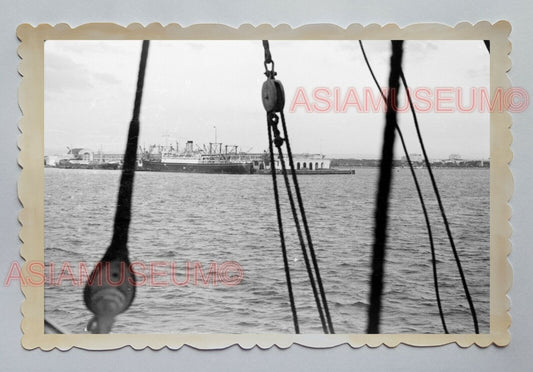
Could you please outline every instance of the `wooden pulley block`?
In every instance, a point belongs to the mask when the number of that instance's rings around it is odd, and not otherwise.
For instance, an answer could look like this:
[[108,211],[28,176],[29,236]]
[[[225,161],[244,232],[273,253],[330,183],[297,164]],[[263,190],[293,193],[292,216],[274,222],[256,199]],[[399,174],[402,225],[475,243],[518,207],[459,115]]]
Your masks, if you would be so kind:
[[264,108],[268,112],[279,112],[283,110],[285,102],[284,88],[279,80],[268,78],[264,83],[262,87],[262,100]]

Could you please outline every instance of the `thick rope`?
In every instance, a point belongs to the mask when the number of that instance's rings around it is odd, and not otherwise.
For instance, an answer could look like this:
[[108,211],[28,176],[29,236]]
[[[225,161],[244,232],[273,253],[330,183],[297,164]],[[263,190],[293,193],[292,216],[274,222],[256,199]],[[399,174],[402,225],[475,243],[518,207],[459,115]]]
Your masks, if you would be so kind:
[[279,196],[276,175],[276,170],[274,166],[274,161],[273,143],[270,124],[268,118],[268,113],[267,116],[267,125],[269,144],[269,148],[272,178],[278,225],[280,237],[284,268],[286,279],[293,321],[296,334],[300,334],[297,314],[292,286],[289,266],[285,241]]
[[127,257],[128,253],[127,245],[130,221],[131,221],[131,204],[132,199],[134,178],[136,163],[136,155],[138,146],[140,109],[142,97],[145,73],[149,44],[149,40],[143,40],[142,48],[133,114],[128,133],[126,150],[124,157],[115,216],[113,238],[105,258],[109,260],[118,256]]
[[[290,206],[293,217],[305,264],[317,308],[324,333],[329,333],[329,331],[324,317],[324,313],[322,307],[311,265],[307,252],[307,250],[301,229],[300,222],[298,216],[297,211],[288,176],[282,149],[280,141],[279,146],[277,145],[281,167],[281,171],[286,187]],[[271,125],[275,138],[279,138],[279,132],[276,127]]]
[[[135,298],[135,275],[129,269],[130,263],[128,255],[128,235],[131,218],[131,209],[139,130],[139,119],[145,72],[149,45],[149,41],[145,40],[142,44],[142,48],[133,113],[129,128],[125,153],[117,200],[112,241],[101,260],[93,270],[83,292],[84,301],[88,309],[96,315],[89,321],[88,330],[93,333],[110,333],[115,316],[127,310]],[[108,274],[105,281],[95,282],[97,277],[103,275],[104,269]],[[111,282],[111,276],[118,276],[122,278],[117,282]]]
[[484,40],[484,43],[486,48],[490,55],[490,40]]
[[398,41],[392,40],[392,53],[390,61],[391,70],[389,77],[389,92],[387,98],[387,109],[381,160],[379,181],[375,213],[375,222],[370,296],[370,304],[368,310],[368,318],[367,333],[374,334],[379,333],[379,329],[381,310],[381,301],[383,286],[386,235],[388,218],[388,210],[392,176],[393,151],[395,136],[395,131],[397,124],[397,94],[400,83],[400,78],[403,49],[403,41]]
[[268,40],[263,40],[262,43],[263,43],[265,59],[265,63],[273,63],[271,53],[269,48],[269,44]]
[[335,334],[330,314],[325,292],[322,281],[316,256],[304,207],[303,202],[294,164],[287,128],[283,111],[281,111],[280,114],[287,149],[287,153],[295,191],[303,224],[314,269],[316,275],[322,302],[328,325],[328,330],[330,334]]
[[440,195],[436,181],[434,177],[424,144],[421,134],[415,110],[409,92],[407,83],[403,71],[400,70],[400,77],[407,94],[408,99],[420,144],[432,185],[439,207],[443,219],[447,234],[461,280],[465,295],[467,299],[474,324],[475,333],[479,334],[479,329],[476,312],[468,287],[459,257],[457,252],[448,221]]
[[[423,211],[430,244],[430,248],[432,260],[433,279],[436,298],[441,322],[445,333],[448,334],[447,326],[444,315],[439,291],[438,278],[435,250],[431,225],[430,221],[416,173],[412,164],[402,132],[398,124],[396,130],[399,136],[402,146],[405,155],[414,181],[420,203]],[[359,44],[369,71],[384,101],[387,100],[385,95],[375,75],[367,57],[365,51],[362,41],[359,39]]]

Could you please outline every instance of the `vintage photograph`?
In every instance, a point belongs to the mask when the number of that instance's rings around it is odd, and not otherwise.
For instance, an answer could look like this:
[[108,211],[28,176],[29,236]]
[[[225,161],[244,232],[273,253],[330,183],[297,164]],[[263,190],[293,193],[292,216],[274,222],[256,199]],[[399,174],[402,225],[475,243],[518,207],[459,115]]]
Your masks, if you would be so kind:
[[490,111],[504,108],[490,91],[490,41],[479,40],[49,40],[44,41],[44,316],[46,333],[191,334],[490,334]]
[[123,347],[222,349],[236,344],[243,348],[287,348],[294,344],[322,349],[348,343],[351,347],[388,345],[435,346],[455,343],[460,346],[508,345],[510,320],[507,294],[513,278],[508,259],[511,232],[509,200],[512,194],[510,113],[525,109],[524,91],[511,86],[506,74],[511,62],[508,22],[457,25],[365,26],[307,25],[294,29],[284,26],[166,25],[110,24],[18,26],[21,122],[18,194],[24,209],[19,213],[22,266],[12,265],[6,280],[21,281],[23,348],[105,350]]

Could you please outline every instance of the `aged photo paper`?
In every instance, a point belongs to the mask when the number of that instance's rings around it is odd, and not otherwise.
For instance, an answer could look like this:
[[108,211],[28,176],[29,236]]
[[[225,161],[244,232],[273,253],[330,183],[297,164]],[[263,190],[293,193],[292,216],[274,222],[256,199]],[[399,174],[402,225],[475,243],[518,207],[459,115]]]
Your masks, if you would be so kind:
[[301,345],[319,348],[348,344],[354,347],[387,345],[438,346],[456,342],[459,346],[506,346],[510,341],[509,289],[511,285],[509,202],[512,194],[510,113],[522,111],[527,102],[523,90],[512,88],[506,74],[511,67],[508,22],[447,25],[436,24],[348,26],[316,24],[299,27],[245,24],[237,28],[217,24],[181,25],[141,24],[19,25],[20,59],[19,184],[22,268],[12,265],[5,283],[19,282],[26,299],[22,305],[22,346],[27,349],[78,348],[100,350],[130,347],[221,349],[235,344],[243,348]]

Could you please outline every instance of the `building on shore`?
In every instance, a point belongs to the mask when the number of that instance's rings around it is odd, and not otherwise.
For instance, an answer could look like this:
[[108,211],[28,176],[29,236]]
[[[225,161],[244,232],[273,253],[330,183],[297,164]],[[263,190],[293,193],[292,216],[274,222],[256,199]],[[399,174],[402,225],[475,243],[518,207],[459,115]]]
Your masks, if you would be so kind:
[[67,146],[68,152],[65,154],[58,154],[45,156],[44,162],[46,166],[54,167],[59,165],[61,161],[75,161],[92,162],[94,159],[94,152],[87,148],[68,148]]
[[[293,163],[296,170],[317,171],[330,169],[331,160],[320,154],[293,154]],[[274,166],[276,170],[282,170],[281,160],[278,155],[276,156]],[[287,169],[289,168],[289,164],[288,157],[284,154],[284,159]],[[267,169],[271,169],[269,163],[267,168]]]
[[123,154],[115,154],[103,153],[102,151],[96,152],[88,148],[67,148],[68,152],[64,154],[60,154],[48,155],[44,157],[44,164],[48,167],[71,168],[86,168],[91,169],[96,168],[117,169],[122,164],[123,158]]
[[[315,174],[354,174],[353,169],[332,168],[332,160],[321,154],[305,154],[293,154],[293,163],[296,173],[308,175]],[[266,151],[262,154],[249,154],[253,156],[253,167],[254,173],[258,173],[262,174],[271,173],[270,155]],[[282,173],[282,163],[280,157],[276,154],[274,157],[274,162],[273,166],[277,173]],[[290,173],[290,165],[288,157],[285,153],[284,156],[285,169]]]

